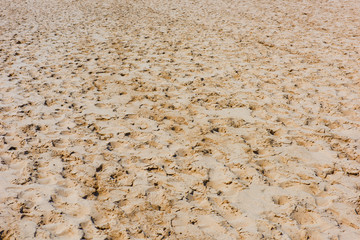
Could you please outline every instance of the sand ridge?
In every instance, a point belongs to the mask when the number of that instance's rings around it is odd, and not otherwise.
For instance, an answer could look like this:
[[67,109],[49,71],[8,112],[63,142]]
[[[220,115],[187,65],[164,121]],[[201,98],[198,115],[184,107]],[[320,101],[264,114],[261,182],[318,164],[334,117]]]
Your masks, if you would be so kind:
[[1,112],[0,131],[0,238],[10,239],[355,239],[360,233],[360,189],[359,174],[360,166],[359,59],[360,21],[358,13],[360,7],[357,1],[190,1],[53,1],[17,1],[1,0],[0,45]]

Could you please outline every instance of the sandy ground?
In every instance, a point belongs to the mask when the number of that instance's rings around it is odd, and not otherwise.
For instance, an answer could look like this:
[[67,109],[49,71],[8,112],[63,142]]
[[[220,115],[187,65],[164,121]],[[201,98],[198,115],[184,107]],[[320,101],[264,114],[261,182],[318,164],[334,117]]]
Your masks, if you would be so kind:
[[220,1],[216,0],[146,1],[106,0],[102,1],[80,0],[0,0],[0,239],[297,239],[358,239],[360,235],[360,71],[360,2],[356,0],[311,0],[297,1],[264,0]]

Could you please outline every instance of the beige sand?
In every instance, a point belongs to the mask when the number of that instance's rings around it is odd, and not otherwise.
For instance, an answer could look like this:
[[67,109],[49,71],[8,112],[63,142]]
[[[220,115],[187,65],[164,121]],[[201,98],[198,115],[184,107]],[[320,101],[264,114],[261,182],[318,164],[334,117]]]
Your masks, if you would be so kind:
[[217,0],[145,1],[107,0],[103,1],[37,0],[0,0],[0,111],[0,161],[0,239],[273,239],[360,239],[360,144],[360,3],[356,0],[313,1],[263,0],[221,1]]

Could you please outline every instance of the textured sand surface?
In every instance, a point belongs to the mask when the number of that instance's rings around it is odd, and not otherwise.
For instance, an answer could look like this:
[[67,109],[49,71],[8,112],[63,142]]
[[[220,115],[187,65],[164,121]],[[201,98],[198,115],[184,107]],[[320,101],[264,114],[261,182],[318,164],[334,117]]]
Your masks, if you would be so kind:
[[356,0],[306,0],[302,1],[286,0],[223,0],[140,1],[112,0],[97,1],[85,0],[0,0],[0,239],[273,239],[358,239],[360,235],[360,28],[360,2]]

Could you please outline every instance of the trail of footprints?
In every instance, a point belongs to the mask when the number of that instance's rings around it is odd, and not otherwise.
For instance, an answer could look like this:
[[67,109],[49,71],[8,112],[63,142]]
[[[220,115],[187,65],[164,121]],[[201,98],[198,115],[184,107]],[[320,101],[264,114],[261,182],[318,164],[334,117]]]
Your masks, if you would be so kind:
[[[7,209],[0,216],[0,238],[9,239],[55,238],[64,239],[260,239],[335,239],[359,234],[359,139],[355,134],[359,126],[358,88],[346,73],[321,57],[314,66],[306,52],[291,50],[261,41],[261,34],[255,28],[265,22],[255,17],[244,16],[250,24],[241,32],[231,20],[237,17],[236,12],[227,16],[210,7],[221,18],[230,20],[223,25],[234,29],[224,33],[219,25],[210,25],[185,7],[182,19],[161,14],[165,9],[136,2],[113,6],[102,3],[93,6],[91,1],[69,5],[62,1],[50,2],[59,9],[40,8],[41,13],[51,11],[45,16],[65,23],[59,30],[44,25],[44,20],[36,20],[38,32],[30,30],[29,25],[11,26],[1,40],[1,79],[1,171],[7,176],[13,176],[1,199],[1,209]],[[69,20],[75,11],[80,11],[82,19]],[[324,46],[330,52],[337,53],[335,48]],[[193,3],[193,7],[201,9],[199,3]],[[240,40],[236,32],[244,33]],[[245,34],[250,29],[254,36]],[[284,56],[281,61],[274,56]],[[91,35],[99,30],[97,37]]]

